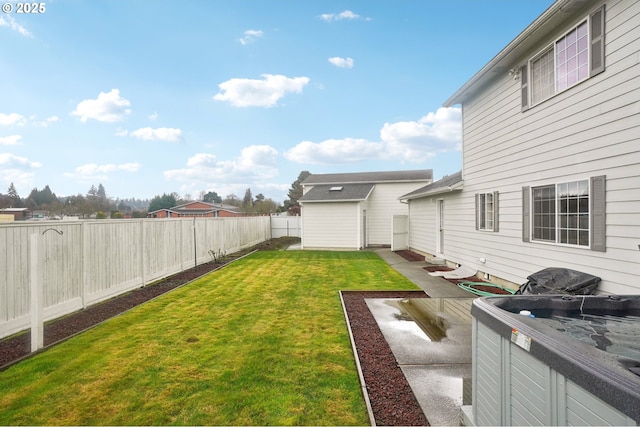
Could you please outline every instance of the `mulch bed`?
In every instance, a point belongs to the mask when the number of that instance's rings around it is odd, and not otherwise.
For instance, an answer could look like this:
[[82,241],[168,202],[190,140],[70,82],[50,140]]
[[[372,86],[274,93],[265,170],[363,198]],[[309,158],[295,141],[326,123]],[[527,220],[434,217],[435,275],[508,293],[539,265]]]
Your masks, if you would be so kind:
[[430,425],[421,409],[410,386],[397,362],[374,317],[365,302],[365,298],[424,298],[429,297],[422,291],[343,291],[342,295],[353,337],[376,425],[395,426],[409,426]]
[[417,253],[410,250],[399,250],[393,252],[399,255],[408,261],[412,262],[421,261],[425,261],[425,256]]

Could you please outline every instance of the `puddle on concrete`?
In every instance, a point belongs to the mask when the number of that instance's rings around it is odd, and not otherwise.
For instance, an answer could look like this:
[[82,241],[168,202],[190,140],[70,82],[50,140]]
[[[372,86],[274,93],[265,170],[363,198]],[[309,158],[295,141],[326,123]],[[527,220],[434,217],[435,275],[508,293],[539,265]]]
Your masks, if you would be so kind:
[[390,346],[418,401],[431,425],[459,425],[461,418],[460,406],[471,404],[471,306],[473,298],[416,298],[414,299],[370,299],[366,301],[384,336]]

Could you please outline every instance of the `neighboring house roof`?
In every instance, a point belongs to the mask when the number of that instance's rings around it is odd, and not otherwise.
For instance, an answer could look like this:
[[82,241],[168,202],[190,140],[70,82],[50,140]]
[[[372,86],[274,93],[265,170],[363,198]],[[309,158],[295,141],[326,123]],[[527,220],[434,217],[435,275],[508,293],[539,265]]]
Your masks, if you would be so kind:
[[432,170],[411,170],[407,171],[396,171],[374,172],[323,174],[310,174],[302,183],[302,185],[333,184],[371,183],[396,182],[429,181],[433,179],[433,174]]
[[371,193],[375,185],[372,183],[364,183],[360,184],[320,185],[315,185],[305,194],[297,201],[304,203],[311,202],[349,202],[362,201],[366,200]]
[[454,191],[462,190],[463,186],[462,171],[446,176],[439,180],[418,189],[399,197],[400,200],[408,200]]
[[502,76],[519,65],[531,50],[543,43],[553,29],[563,26],[566,21],[574,19],[575,15],[573,12],[592,4],[591,0],[557,0],[537,19],[531,24],[458,90],[442,105],[446,108],[466,101],[494,79]]
[[[190,201],[190,202],[170,208],[172,210],[193,210],[197,211],[206,210],[213,210],[211,211],[221,210],[236,211],[238,210],[236,206],[219,203],[212,203],[201,201]],[[197,205],[207,205],[209,208],[202,208],[192,207],[192,205]]]
[[27,208],[3,208],[5,209],[0,209],[1,212],[22,212],[30,210]]

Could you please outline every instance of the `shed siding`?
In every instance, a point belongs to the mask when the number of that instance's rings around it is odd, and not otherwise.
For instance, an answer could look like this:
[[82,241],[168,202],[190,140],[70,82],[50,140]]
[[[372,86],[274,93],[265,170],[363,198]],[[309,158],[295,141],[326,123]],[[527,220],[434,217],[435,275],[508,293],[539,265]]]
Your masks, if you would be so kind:
[[[451,214],[447,215],[446,257],[462,264],[476,264],[479,257],[487,259],[481,270],[516,283],[524,283],[528,275],[547,267],[556,266],[570,268],[599,276],[603,279],[599,290],[610,293],[639,293],[638,273],[640,226],[640,38],[640,2],[628,0],[606,2],[606,71],[525,111],[521,111],[520,82],[514,80],[507,72],[463,105],[463,132],[464,136],[463,165],[465,188],[460,198],[445,205],[450,213],[455,207],[455,222]],[[596,252],[581,248],[522,241],[522,187],[583,180],[596,175],[606,175],[606,252]],[[473,198],[475,193],[499,191],[499,233],[489,233],[474,230],[475,212]],[[426,208],[427,201],[412,201],[412,214]],[[411,231],[429,236],[411,218]],[[558,36],[567,29],[558,27]],[[592,9],[599,7],[602,2],[592,4]],[[420,237],[412,235],[412,242]]]
[[360,247],[359,241],[360,213],[359,203],[353,202],[344,202],[328,203],[305,203],[302,207],[302,216],[303,220],[302,231],[302,245],[303,249],[316,248],[341,248],[356,249]]
[[408,207],[406,203],[402,203],[397,199],[401,196],[425,185],[424,183],[414,183],[377,183],[367,201],[367,218],[368,236],[367,243],[370,245],[390,245],[392,233],[392,219],[394,215],[408,215]]

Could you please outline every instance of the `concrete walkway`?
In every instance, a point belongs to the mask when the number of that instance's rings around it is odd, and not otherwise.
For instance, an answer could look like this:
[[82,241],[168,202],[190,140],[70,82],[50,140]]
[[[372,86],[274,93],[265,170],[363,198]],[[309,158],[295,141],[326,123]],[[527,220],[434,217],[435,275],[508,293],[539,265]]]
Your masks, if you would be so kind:
[[466,298],[473,297],[474,295],[460,288],[441,277],[432,276],[423,268],[429,265],[426,261],[410,262],[393,252],[389,248],[375,249],[375,252],[392,267],[422,289],[432,298]]

